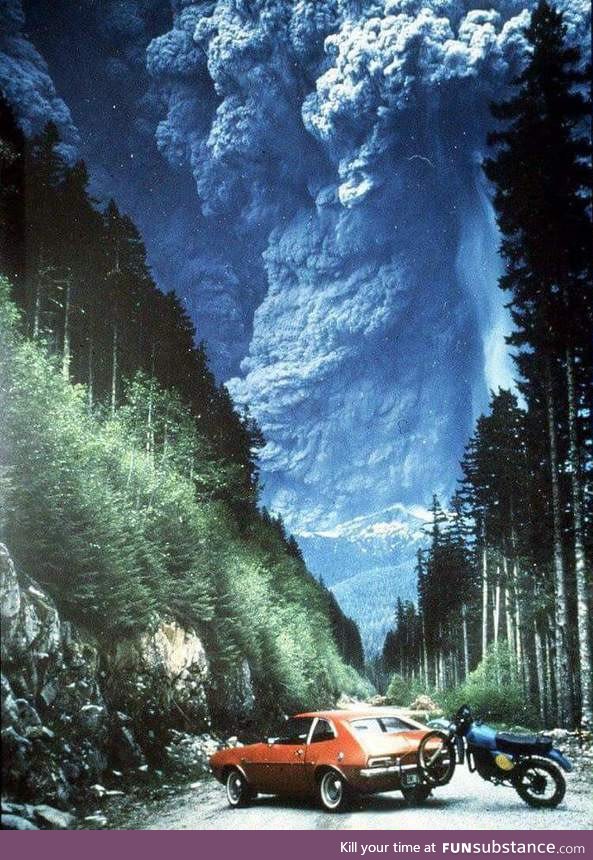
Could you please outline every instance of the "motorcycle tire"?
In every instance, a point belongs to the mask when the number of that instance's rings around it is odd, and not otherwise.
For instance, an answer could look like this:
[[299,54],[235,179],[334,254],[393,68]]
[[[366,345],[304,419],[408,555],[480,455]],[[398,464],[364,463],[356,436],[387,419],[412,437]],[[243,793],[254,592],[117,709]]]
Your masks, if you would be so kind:
[[514,786],[521,799],[533,808],[553,808],[559,805],[564,797],[566,789],[565,779],[559,768],[549,760],[537,757],[532,757],[519,763],[514,774]]
[[455,746],[447,733],[436,730],[428,733],[422,738],[418,748],[418,764],[426,783],[432,787],[441,787],[450,782],[455,770],[456,763]]

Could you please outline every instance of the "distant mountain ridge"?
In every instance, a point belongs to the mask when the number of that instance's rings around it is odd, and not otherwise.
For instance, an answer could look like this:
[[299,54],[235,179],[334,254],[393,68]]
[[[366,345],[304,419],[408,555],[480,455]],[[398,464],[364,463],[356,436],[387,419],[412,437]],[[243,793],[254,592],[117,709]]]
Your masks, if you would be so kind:
[[358,516],[332,527],[322,528],[315,532],[307,531],[297,532],[298,541],[310,570],[322,579],[334,594],[345,613],[357,622],[367,657],[371,657],[381,650],[386,632],[391,628],[397,598],[412,600],[416,598],[415,553],[425,538],[424,528],[430,517],[428,510],[420,505],[405,506],[399,502],[385,509],[374,514]]

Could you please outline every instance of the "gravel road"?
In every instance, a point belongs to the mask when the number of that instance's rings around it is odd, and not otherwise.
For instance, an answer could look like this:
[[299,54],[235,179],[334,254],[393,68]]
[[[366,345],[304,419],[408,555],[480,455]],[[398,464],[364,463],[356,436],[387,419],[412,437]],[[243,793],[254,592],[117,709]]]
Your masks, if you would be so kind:
[[223,787],[209,778],[190,788],[163,800],[145,801],[129,810],[117,823],[112,819],[109,825],[128,829],[189,830],[321,829],[368,830],[378,829],[409,830],[513,829],[520,830],[593,830],[592,781],[582,775],[567,774],[568,789],[563,803],[556,810],[536,810],[526,806],[512,789],[488,784],[464,768],[458,768],[450,785],[434,792],[425,804],[415,807],[408,806],[399,793],[384,794],[361,799],[354,809],[343,814],[332,815],[322,812],[312,803],[283,800],[272,797],[261,797],[247,808],[232,810],[228,808]]

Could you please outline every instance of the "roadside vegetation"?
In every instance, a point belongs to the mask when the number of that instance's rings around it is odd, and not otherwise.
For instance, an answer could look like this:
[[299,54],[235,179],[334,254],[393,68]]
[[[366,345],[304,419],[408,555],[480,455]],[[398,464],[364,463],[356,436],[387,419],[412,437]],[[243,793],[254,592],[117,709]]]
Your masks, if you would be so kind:
[[370,689],[358,673],[364,661],[357,625],[344,616],[330,593],[308,572],[298,546],[283,524],[260,507],[257,450],[264,442],[252,418],[236,413],[226,389],[215,381],[191,323],[176,297],[159,291],[152,280],[138,231],[112,202],[102,208],[88,195],[86,167],[63,160],[56,130],[50,125],[41,137],[25,141],[6,105],[2,103],[1,177],[0,390],[2,433],[0,456],[0,534],[20,568],[48,589],[64,616],[81,624],[105,643],[143,633],[161,615],[198,630],[220,683],[247,658],[260,708],[278,712],[331,704],[341,692],[362,696]]

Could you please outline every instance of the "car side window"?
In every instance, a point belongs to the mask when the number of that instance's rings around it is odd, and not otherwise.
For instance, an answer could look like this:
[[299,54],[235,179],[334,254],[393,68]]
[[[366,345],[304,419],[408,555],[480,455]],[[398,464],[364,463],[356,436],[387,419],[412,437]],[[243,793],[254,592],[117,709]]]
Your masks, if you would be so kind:
[[325,720],[319,719],[316,725],[311,738],[311,743],[333,740],[335,736],[332,728],[329,722]]
[[290,718],[286,723],[284,727],[282,736],[275,739],[274,744],[305,744],[314,718]]

